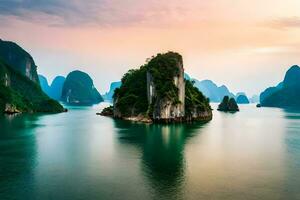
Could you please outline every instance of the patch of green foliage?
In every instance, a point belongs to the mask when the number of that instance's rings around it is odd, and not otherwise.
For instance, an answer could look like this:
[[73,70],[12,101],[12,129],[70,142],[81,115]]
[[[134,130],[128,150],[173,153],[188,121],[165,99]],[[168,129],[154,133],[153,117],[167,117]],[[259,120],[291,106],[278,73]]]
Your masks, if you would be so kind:
[[149,72],[152,76],[155,87],[155,90],[159,99],[163,98],[167,98],[173,102],[174,104],[179,103],[178,96],[178,89],[174,83],[174,77],[179,75],[179,70],[178,65],[181,64],[182,66],[182,57],[177,53],[169,52],[165,54],[158,54],[150,59],[148,63],[135,70],[130,70],[124,75],[122,79],[122,83],[121,87],[116,89],[114,95],[114,100],[117,100],[116,106],[123,116],[134,116],[134,115],[151,113],[152,107],[148,105],[147,92],[147,72]]
[[178,88],[175,86],[174,81],[174,77],[179,75],[180,72],[179,69],[183,64],[182,57],[180,54],[173,52],[167,52],[169,53],[162,54],[158,54],[149,61],[146,66],[148,71],[149,71],[152,76],[155,87],[155,90],[157,94],[157,98],[161,99],[162,98],[166,98],[171,101],[175,104],[180,103],[178,97]]
[[[0,59],[0,111],[3,112],[6,104],[10,104],[14,106],[19,110],[23,112],[61,112],[65,110],[59,103],[54,100],[50,99],[47,95],[43,93],[39,85],[30,80],[19,72],[15,70],[5,63]],[[9,86],[4,86],[5,75],[9,76]]]
[[101,112],[100,114],[104,116],[113,116],[113,106],[109,106],[109,107],[104,108]]
[[121,87],[116,89],[113,97],[116,101],[117,99],[116,105],[115,105],[122,114],[122,115],[127,116],[132,116],[137,115],[141,113],[146,113],[148,109],[147,88],[147,81],[146,76],[147,70],[145,66],[141,66],[140,69],[134,70],[130,70],[125,74],[121,80],[122,84]]
[[211,108],[209,104],[209,99],[204,96],[194,85],[194,82],[193,82],[189,80],[185,80],[185,112],[187,116],[193,115],[191,114],[196,111],[199,112],[201,112],[211,110]]

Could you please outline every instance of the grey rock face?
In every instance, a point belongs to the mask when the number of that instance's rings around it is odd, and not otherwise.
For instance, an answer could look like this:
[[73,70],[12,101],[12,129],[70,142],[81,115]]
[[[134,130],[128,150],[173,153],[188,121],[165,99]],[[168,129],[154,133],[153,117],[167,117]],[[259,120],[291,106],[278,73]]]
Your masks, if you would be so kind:
[[30,54],[20,47],[20,46],[13,42],[0,40],[0,58],[17,71],[24,75],[34,82],[38,84],[39,84],[39,81],[37,71],[37,66],[36,66],[34,61]]
[[[175,85],[178,89],[178,98],[180,102],[181,103],[174,104],[173,102],[166,98],[160,99],[157,98],[157,95],[155,90],[155,86],[152,75],[148,72],[147,73],[147,90],[148,102],[149,104],[153,104],[153,119],[156,120],[163,120],[168,119],[183,118],[185,115],[185,86],[184,75],[184,71],[182,63],[178,63],[176,67],[178,67],[179,71],[179,75],[174,77],[174,83]],[[155,98],[155,102],[151,102],[154,100]]]

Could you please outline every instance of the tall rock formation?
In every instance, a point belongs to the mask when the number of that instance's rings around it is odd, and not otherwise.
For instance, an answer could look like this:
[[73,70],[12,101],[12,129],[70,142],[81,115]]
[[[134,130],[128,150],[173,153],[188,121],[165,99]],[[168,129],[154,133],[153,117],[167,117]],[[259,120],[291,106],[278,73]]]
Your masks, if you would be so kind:
[[[130,70],[123,76],[121,87],[115,90],[114,99],[114,104],[113,113],[114,117],[133,120],[143,121],[143,120],[155,122],[189,121],[196,120],[209,120],[212,118],[212,114],[208,99],[195,87],[193,85],[191,81],[184,79],[184,71],[182,57],[177,53],[173,52],[169,52],[164,54],[159,54],[148,61],[148,63],[135,70]],[[105,113],[102,114],[107,116],[111,109],[112,108],[105,109]]]
[[8,41],[4,41],[0,39],[0,55],[4,62],[10,66],[15,70],[19,72],[37,84],[39,84],[39,81],[37,71],[37,67],[31,55],[18,45],[16,43]]
[[[156,89],[157,87],[154,79],[159,77],[153,77],[151,71],[155,71],[150,68],[147,72],[147,91],[148,103],[153,106],[153,111],[152,118],[155,120],[163,120],[181,118],[185,117],[185,89],[184,72],[182,60],[181,56],[176,55],[177,59],[174,66],[171,67],[177,72],[173,78],[173,83],[178,93],[177,100],[175,101],[167,97],[161,97]],[[159,67],[161,66],[157,65],[159,66],[155,66],[158,71],[163,70],[164,66]],[[162,79],[165,77],[160,77],[158,78]]]
[[0,41],[0,112],[3,113],[35,112],[50,112],[54,113],[59,112],[63,112],[64,108],[57,102],[51,99],[42,91],[37,78],[37,74],[36,67],[33,60],[30,55],[26,52],[19,46],[12,42],[8,42]]
[[90,105],[99,103],[103,101],[102,97],[94,86],[93,81],[90,77],[89,75],[84,72],[82,72],[77,70],[68,74],[63,86],[61,100],[66,103],[68,104],[77,105]]

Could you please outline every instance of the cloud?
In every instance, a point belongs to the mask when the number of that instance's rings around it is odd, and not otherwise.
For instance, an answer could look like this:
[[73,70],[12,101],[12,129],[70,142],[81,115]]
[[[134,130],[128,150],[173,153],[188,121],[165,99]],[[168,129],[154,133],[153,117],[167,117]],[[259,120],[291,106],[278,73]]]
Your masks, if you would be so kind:
[[41,22],[56,26],[68,26],[85,25],[115,26],[148,23],[153,23],[162,22],[167,19],[172,19],[172,20],[180,18],[184,16],[188,9],[182,0],[164,1],[162,2],[154,0],[149,0],[145,1],[139,0],[88,0],[90,1],[75,0],[69,1],[63,0],[0,0],[0,18],[14,17],[20,20],[32,22]]
[[273,28],[278,28],[282,29],[291,28],[300,28],[300,17],[289,17],[287,18],[282,18],[274,20],[272,20],[270,21],[266,23]]

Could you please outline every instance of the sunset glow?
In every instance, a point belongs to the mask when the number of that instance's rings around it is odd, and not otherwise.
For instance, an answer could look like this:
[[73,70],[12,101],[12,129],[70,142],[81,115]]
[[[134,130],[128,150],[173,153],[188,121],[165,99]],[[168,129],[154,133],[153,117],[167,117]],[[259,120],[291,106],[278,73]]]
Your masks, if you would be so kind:
[[17,42],[31,53],[39,67],[38,72],[52,79],[57,75],[67,75],[71,70],[78,69],[86,71],[93,77],[96,86],[102,93],[108,90],[110,82],[118,80],[128,69],[136,68],[145,63],[147,58],[160,52],[165,52],[170,50],[182,53],[186,72],[198,80],[209,79],[219,84],[225,84],[234,92],[243,91],[250,95],[259,94],[264,88],[277,83],[283,79],[282,75],[291,65],[300,64],[300,17],[299,13],[300,1],[296,0],[265,0],[261,1],[227,0],[202,1],[192,0],[166,0],[161,2],[152,0],[145,1],[131,0],[120,1],[116,0],[67,1],[57,0],[51,2],[23,0],[1,0],[0,5],[0,21],[1,25],[0,38]]

